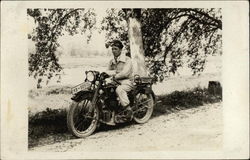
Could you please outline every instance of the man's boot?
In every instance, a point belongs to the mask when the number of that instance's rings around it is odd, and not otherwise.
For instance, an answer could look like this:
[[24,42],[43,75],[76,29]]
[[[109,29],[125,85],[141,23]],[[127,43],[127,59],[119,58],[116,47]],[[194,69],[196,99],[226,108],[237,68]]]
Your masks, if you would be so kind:
[[129,105],[127,106],[122,108],[122,109],[115,117],[115,123],[123,123],[127,121],[132,120],[133,116],[133,112],[130,106]]
[[132,108],[131,109],[130,105],[126,105],[128,106],[124,107],[124,111],[126,118],[131,120],[133,117],[132,118],[133,113]]

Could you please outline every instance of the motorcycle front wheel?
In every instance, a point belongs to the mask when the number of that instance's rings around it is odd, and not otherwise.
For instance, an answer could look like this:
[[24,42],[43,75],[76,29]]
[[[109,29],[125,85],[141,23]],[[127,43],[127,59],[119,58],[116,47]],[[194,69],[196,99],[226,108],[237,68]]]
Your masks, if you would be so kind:
[[153,112],[154,102],[154,100],[152,94],[148,93],[140,93],[136,95],[135,107],[134,114],[133,113],[134,118],[133,118],[135,122],[140,123],[146,123],[150,118]]
[[79,138],[81,138],[86,137],[90,135],[96,130],[98,122],[99,116],[99,112],[98,107],[92,104],[90,99],[86,98],[79,102],[73,102],[70,107],[67,116],[67,126],[70,132],[75,136]]

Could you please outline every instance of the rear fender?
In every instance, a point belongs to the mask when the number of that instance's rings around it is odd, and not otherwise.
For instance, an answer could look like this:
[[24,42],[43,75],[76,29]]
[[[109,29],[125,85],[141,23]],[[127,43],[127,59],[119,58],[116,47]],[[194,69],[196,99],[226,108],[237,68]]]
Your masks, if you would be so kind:
[[92,97],[93,99],[94,91],[88,90],[83,90],[85,91],[81,91],[75,94],[71,99],[76,102],[79,102],[84,99],[89,98],[91,99]]
[[156,102],[156,97],[151,87],[145,87],[147,88],[143,88],[141,91],[142,93],[151,94],[153,98],[154,102]]
[[153,91],[152,90],[151,88],[149,91],[149,89],[144,92],[147,93],[148,93],[152,95],[154,102],[155,104],[156,100],[156,97]]

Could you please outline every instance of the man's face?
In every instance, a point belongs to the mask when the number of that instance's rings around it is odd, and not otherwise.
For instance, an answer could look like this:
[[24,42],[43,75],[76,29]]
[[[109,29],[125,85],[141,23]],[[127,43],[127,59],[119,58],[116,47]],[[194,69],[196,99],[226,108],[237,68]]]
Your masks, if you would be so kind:
[[119,57],[121,53],[121,49],[119,47],[113,46],[112,47],[112,52],[114,56],[115,57]]

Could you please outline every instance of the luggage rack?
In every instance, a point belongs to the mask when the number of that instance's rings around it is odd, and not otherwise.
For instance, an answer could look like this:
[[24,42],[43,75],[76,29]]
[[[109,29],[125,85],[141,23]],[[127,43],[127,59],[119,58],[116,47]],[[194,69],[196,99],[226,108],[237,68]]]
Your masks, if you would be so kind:
[[134,78],[134,82],[137,84],[152,84],[154,82],[154,78],[150,77],[142,77],[138,75],[135,75]]

